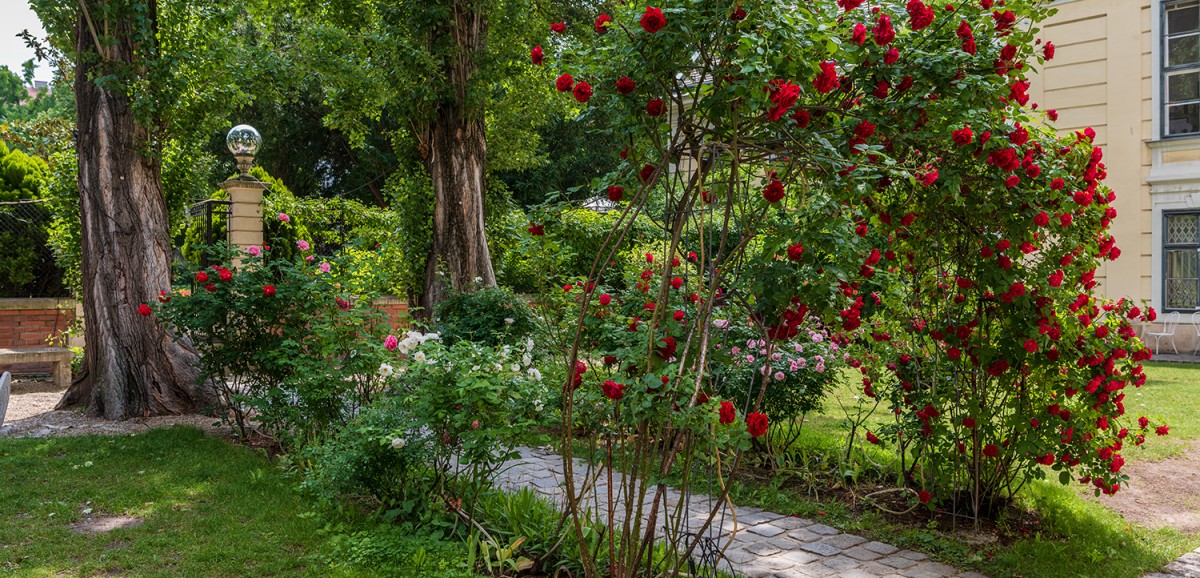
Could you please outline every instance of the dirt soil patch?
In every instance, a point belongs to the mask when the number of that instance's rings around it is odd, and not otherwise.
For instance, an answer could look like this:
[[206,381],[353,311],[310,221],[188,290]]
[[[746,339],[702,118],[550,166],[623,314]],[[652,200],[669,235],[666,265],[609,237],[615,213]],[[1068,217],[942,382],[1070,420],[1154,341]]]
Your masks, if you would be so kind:
[[1200,533],[1200,441],[1192,443],[1182,456],[1169,458],[1158,461],[1136,461],[1124,467],[1123,472],[1130,476],[1130,483],[1113,496],[1105,497],[1102,502],[1120,513],[1128,520],[1150,528],[1171,527],[1186,533]]
[[135,527],[140,525],[145,521],[139,518],[127,516],[105,516],[97,517],[87,518],[70,526],[72,530],[78,533],[87,534],[95,534],[107,532],[119,529]]
[[54,407],[62,396],[64,389],[56,387],[49,380],[15,380],[12,385],[12,393],[4,423],[0,425],[0,436],[35,437],[104,434],[112,435],[134,433],[157,427],[169,427],[173,425],[191,425],[212,433],[221,434],[227,433],[229,429],[220,425],[217,418],[198,415],[170,416],[139,418],[122,421],[113,421],[87,416],[82,413],[73,411],[55,411]]

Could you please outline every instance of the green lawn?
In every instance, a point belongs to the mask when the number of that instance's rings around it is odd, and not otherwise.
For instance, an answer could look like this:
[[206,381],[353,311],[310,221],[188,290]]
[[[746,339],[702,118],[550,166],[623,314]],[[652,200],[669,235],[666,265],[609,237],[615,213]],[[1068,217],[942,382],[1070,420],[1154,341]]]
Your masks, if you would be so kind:
[[[85,576],[108,575],[166,576],[322,576],[331,573],[318,555],[323,542],[316,519],[303,514],[309,508],[293,490],[294,482],[260,455],[188,428],[174,428],[118,437],[102,436],[35,439],[0,439],[0,576]],[[70,527],[84,518],[89,508],[91,516],[129,515],[145,520],[140,526],[91,535],[74,532]]]

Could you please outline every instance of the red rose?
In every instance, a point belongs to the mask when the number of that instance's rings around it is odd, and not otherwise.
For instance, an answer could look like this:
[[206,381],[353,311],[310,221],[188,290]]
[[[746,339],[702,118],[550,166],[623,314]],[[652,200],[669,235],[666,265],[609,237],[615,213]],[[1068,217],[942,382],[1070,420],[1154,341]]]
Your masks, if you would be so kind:
[[[677,349],[677,345],[674,337],[669,336],[662,339],[663,345],[657,349],[658,355],[663,359],[668,359],[676,353]],[[653,306],[653,303],[648,303],[647,306]]]
[[684,311],[680,310],[674,311],[673,317],[676,321],[680,321],[680,322],[684,320],[686,315]]
[[1014,25],[1016,18],[1015,14],[1010,9],[1003,12],[995,11],[992,14],[995,21],[995,30],[998,32],[1004,32],[1010,29]]
[[1024,127],[1018,124],[1015,130],[1008,135],[1010,142],[1015,145],[1021,146],[1027,143],[1029,139],[1029,133]]
[[730,14],[729,19],[736,21],[740,21],[746,19],[747,13],[743,8],[739,6]]
[[617,185],[613,185],[608,187],[607,192],[608,198],[613,202],[619,202],[623,197],[623,188]]
[[648,114],[652,117],[657,117],[662,115],[664,108],[662,98],[656,98],[647,102],[646,109]]
[[899,59],[900,55],[898,50],[894,47],[889,47],[883,58],[883,63],[890,66],[896,63]]
[[1035,339],[1030,338],[1025,341],[1023,345],[1024,348],[1027,352],[1032,353],[1036,352],[1038,349],[1038,344]]
[[879,438],[876,435],[869,431],[866,431],[865,437],[868,442],[872,444],[878,445],[880,442]]
[[607,380],[603,382],[602,389],[603,395],[611,400],[615,401],[620,400],[623,396],[626,385],[614,382],[615,381]]
[[855,127],[854,132],[855,136],[861,139],[866,139],[871,137],[875,132],[877,126],[867,120],[863,120]]
[[754,412],[746,416],[747,429],[752,437],[759,437],[767,432],[768,424],[768,418],[765,414],[758,412]]
[[530,222],[528,229],[528,231],[531,235],[538,236],[542,236],[544,233],[544,226]]
[[608,28],[607,24],[613,20],[609,15],[601,13],[597,18],[594,25],[596,33],[602,34],[606,33]]
[[1047,116],[1051,121],[1057,121],[1059,116],[1057,110],[1053,109],[1048,109],[1045,111]]
[[610,305],[612,297],[608,294],[601,294],[599,297],[599,301],[600,305],[605,306]]
[[204,286],[205,290],[209,292],[213,292],[216,290],[216,286],[210,283]]
[[919,501],[923,504],[928,504],[932,499],[931,493],[925,490],[918,491],[918,497]]
[[963,38],[962,45],[962,50],[967,53],[974,56],[977,52],[977,45],[975,40],[973,36]]
[[907,4],[906,8],[910,18],[910,27],[913,31],[917,31],[929,26],[935,18],[935,12],[920,0],[910,0]]
[[218,274],[219,279],[224,282],[231,281],[233,276],[231,271],[227,269],[221,269]]
[[531,60],[534,65],[540,65],[543,63],[544,57],[543,49],[539,45],[531,48]]
[[848,12],[856,8],[862,4],[864,0],[837,0],[837,5],[842,8],[847,12]]
[[1020,182],[1019,176],[1015,175],[1011,175],[1005,179],[1005,183],[1006,187],[1011,188],[1016,187]]
[[566,31],[566,27],[565,23],[560,21],[550,25],[551,30],[556,33],[560,34]]
[[961,129],[955,130],[952,133],[953,142],[958,146],[964,146],[971,143],[973,139],[973,132],[969,126],[965,126]]
[[629,94],[635,90],[636,84],[633,80],[626,76],[622,76],[616,83],[616,88],[619,93],[625,95]]
[[1033,220],[1035,224],[1040,227],[1048,226],[1049,222],[1049,216],[1047,212],[1043,211],[1036,215]]
[[645,11],[640,20],[640,24],[646,32],[653,34],[660,30],[665,26],[666,22],[665,18],[661,9],[653,7],[647,6]]
[[726,400],[721,402],[719,408],[719,423],[726,425],[732,424],[736,418],[736,411],[732,402]]
[[1149,419],[1144,416],[1142,416],[1137,419],[1140,428],[1145,429],[1149,426]]
[[1163,425],[1156,428],[1155,433],[1159,436],[1163,436],[1168,435],[1169,431],[1169,427],[1167,425]]
[[983,450],[983,454],[988,457],[996,457],[999,452],[999,448],[994,444],[989,443],[984,446]]
[[962,422],[963,426],[969,429],[973,429],[976,424],[976,419],[969,417],[963,417]]
[[770,203],[774,203],[783,199],[786,192],[782,183],[779,179],[773,177],[763,192],[763,197]]
[[886,46],[895,38],[896,34],[891,22],[891,16],[884,14],[880,16],[876,26],[871,30],[877,45],[882,46]]
[[825,61],[820,63],[820,72],[813,82],[813,84],[819,94],[825,94],[840,87],[835,63],[831,61]]
[[939,174],[937,169],[935,168],[923,173],[919,173],[917,176],[918,181],[925,186],[930,186],[934,184],[938,178]]
[[586,103],[591,97],[593,93],[591,86],[587,82],[581,81],[576,84],[573,90],[573,95],[576,100],[581,103]]
[[158,301],[161,303],[166,303],[171,301],[170,294],[163,290],[159,290]]
[[768,113],[768,119],[772,121],[779,120],[796,101],[799,96],[801,91],[799,86],[793,83],[777,79],[772,82],[770,100],[774,105]]
[[682,278],[678,277],[674,277],[670,282],[671,288],[677,290],[681,288],[683,284]]
[[794,261],[799,261],[803,255],[804,249],[802,243],[794,243],[787,248],[787,252],[789,260]]
[[138,313],[143,316],[148,317],[152,314],[152,309],[146,304],[144,303],[138,306]]
[[861,22],[857,22],[853,28],[851,41],[856,45],[861,46],[865,43],[867,35],[867,29]]
[[639,173],[639,178],[644,182],[649,181],[654,174],[656,170],[654,166],[649,164],[645,164]]
[[791,115],[799,128],[807,128],[811,121],[811,114],[806,110],[802,109]]
[[568,73],[564,73],[557,78],[556,83],[556,89],[560,92],[566,92],[572,89],[574,82],[572,76]]
[[273,285],[264,285],[262,291],[263,295],[268,297],[276,295],[276,287]]

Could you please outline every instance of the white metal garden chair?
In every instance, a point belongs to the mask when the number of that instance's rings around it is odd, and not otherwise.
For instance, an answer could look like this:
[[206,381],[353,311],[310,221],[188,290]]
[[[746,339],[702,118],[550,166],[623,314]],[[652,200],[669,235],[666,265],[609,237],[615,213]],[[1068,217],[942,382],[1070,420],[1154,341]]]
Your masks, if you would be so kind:
[[0,373],[0,425],[3,425],[5,416],[7,409],[11,391],[11,376],[9,372]]
[[1196,339],[1194,342],[1194,346],[1193,355],[1197,355],[1200,350],[1200,310],[1191,315],[1191,322],[1196,332]]
[[1167,338],[1171,345],[1174,352],[1178,354],[1174,341],[1174,337],[1176,329],[1181,320],[1181,314],[1176,311],[1164,315],[1161,319],[1163,326],[1162,330],[1157,332],[1147,332],[1146,335],[1155,339],[1154,352],[1157,356],[1159,352],[1159,346],[1162,339]]

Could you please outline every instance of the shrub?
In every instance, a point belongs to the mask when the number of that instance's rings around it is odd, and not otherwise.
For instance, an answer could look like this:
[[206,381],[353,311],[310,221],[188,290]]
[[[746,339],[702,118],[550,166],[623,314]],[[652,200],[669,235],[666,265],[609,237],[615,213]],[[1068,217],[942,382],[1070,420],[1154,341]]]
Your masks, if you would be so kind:
[[513,344],[522,342],[534,330],[535,320],[527,299],[502,287],[481,287],[471,291],[449,291],[445,299],[437,307],[435,313],[435,324],[443,340],[448,344],[453,344],[462,339],[484,345]]

